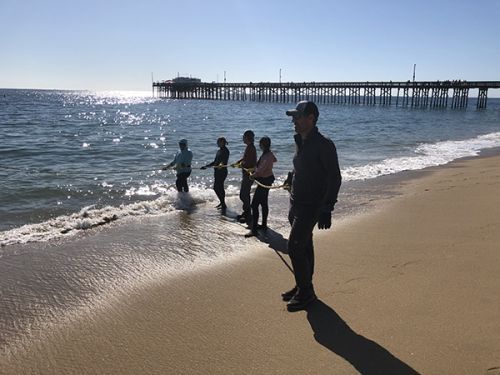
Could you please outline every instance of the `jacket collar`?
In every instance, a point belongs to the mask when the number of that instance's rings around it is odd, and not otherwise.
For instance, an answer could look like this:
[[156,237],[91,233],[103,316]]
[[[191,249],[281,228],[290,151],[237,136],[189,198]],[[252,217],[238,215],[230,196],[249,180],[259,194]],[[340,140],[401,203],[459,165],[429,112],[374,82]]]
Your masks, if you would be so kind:
[[[311,130],[306,139],[306,141],[307,141],[316,137],[319,133],[317,126],[314,126]],[[300,148],[304,142],[304,141],[299,133],[294,135],[295,142]]]

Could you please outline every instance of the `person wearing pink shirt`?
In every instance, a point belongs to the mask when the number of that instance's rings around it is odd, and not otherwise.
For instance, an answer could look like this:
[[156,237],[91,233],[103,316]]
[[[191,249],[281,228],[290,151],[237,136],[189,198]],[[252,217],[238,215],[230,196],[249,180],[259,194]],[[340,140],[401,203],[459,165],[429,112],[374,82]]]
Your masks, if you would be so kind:
[[[257,229],[267,229],[267,220],[269,211],[268,202],[269,189],[259,185],[271,186],[275,179],[273,172],[273,164],[278,160],[270,149],[271,145],[271,139],[268,137],[261,137],[259,144],[262,151],[262,154],[258,161],[254,172],[250,177],[258,182],[259,182],[255,191],[251,204],[252,214],[251,231],[245,235],[246,237],[257,236]],[[258,226],[259,214],[259,205],[262,209],[262,224]]]

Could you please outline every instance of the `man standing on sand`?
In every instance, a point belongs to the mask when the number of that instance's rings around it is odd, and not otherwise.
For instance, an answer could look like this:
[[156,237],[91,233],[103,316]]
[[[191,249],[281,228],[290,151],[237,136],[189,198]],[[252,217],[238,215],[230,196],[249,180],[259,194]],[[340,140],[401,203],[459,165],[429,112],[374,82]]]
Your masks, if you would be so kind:
[[316,125],[319,115],[319,111],[315,103],[311,101],[300,101],[295,109],[286,111],[286,115],[291,116],[295,127],[295,133],[296,152],[293,159],[293,172],[289,173],[286,183],[291,186],[289,221],[291,225],[291,229],[288,241],[288,250],[295,276],[295,287],[282,294],[282,299],[287,302],[287,311],[297,311],[305,309],[309,304],[317,299],[312,282],[314,267],[313,231],[316,222],[319,229],[329,229],[331,225],[331,215],[336,202],[341,183],[341,176],[335,144],[319,132]]

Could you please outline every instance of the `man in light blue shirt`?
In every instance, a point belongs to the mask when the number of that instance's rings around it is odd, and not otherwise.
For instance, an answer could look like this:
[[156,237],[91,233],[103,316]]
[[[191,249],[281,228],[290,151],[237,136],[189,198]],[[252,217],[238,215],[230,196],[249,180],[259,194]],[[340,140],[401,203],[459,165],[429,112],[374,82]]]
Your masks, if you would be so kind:
[[179,142],[179,147],[180,149],[175,156],[174,160],[170,164],[162,169],[166,169],[175,166],[177,174],[176,185],[178,192],[188,192],[189,190],[187,182],[187,179],[190,175],[192,170],[191,168],[191,164],[193,156],[192,152],[188,149],[187,140],[182,138]]

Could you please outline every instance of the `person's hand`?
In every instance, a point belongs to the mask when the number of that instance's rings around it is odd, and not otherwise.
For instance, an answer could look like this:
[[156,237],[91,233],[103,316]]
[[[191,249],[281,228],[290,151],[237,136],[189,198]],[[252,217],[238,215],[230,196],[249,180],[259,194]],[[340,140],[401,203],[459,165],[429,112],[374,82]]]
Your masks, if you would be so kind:
[[321,212],[319,215],[318,224],[318,228],[321,229],[329,229],[331,226],[331,212]]
[[207,168],[206,166],[203,166],[199,169],[204,170],[208,169]]
[[285,180],[283,184],[283,188],[288,191],[290,192],[291,190],[292,181],[293,177],[293,172],[288,172],[287,178]]

